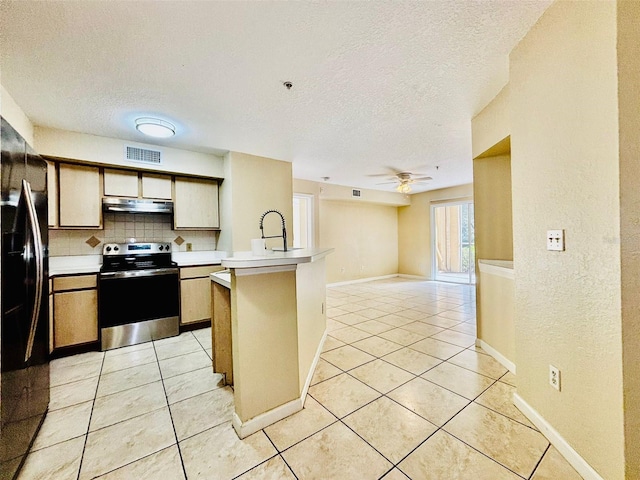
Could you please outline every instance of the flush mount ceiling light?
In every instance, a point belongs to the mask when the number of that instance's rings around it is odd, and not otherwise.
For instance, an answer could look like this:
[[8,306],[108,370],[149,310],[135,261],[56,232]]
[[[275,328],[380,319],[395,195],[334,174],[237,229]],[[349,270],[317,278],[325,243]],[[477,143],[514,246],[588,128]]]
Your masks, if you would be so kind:
[[175,135],[175,126],[168,122],[160,119],[149,117],[142,117],[135,120],[137,130],[146,135],[158,138],[168,138]]

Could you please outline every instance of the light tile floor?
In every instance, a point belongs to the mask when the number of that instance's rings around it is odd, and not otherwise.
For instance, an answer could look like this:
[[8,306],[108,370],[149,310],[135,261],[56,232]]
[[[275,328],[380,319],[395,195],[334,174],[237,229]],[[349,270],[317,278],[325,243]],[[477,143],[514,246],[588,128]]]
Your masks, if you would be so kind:
[[220,385],[221,376],[212,372],[210,328],[186,333],[177,337],[111,351],[93,352],[53,361],[51,367],[51,408],[21,473],[20,480],[151,479],[382,479],[494,479],[571,480],[581,478],[511,402],[516,377],[475,346],[475,304],[473,287],[396,278],[327,289],[328,335],[303,410],[241,441],[231,427],[233,390]]

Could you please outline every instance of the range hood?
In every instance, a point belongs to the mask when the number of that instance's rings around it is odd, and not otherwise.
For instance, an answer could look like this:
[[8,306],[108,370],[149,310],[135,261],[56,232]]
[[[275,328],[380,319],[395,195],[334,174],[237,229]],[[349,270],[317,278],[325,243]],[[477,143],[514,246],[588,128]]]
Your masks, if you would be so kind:
[[111,197],[105,197],[103,200],[103,211],[108,212],[142,213],[165,214],[173,214],[173,202],[171,201],[143,199],[121,198]]

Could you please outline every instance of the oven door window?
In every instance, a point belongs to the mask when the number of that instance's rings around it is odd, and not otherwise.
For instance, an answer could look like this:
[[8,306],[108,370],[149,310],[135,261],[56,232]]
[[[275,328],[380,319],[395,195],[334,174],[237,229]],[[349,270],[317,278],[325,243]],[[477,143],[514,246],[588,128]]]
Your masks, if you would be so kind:
[[144,321],[170,317],[177,317],[179,313],[179,282],[178,273],[173,274],[123,278],[114,278],[104,277],[100,279],[99,307],[101,328],[105,328]]

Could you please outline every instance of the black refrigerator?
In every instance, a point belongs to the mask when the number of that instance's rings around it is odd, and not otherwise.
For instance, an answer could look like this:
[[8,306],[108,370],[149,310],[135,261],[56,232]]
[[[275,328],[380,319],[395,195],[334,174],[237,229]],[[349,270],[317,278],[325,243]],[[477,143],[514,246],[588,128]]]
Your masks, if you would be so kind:
[[0,480],[16,478],[31,445],[47,412],[49,399],[48,249],[47,184],[47,165],[3,117],[1,121],[0,200],[1,247],[0,276],[0,309],[2,313],[0,335]]

